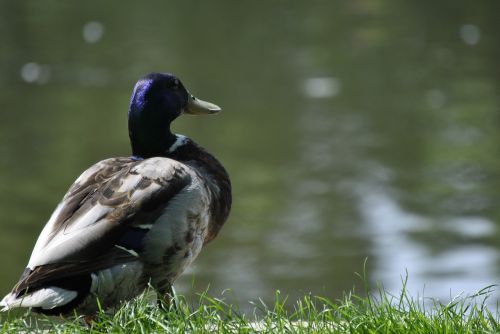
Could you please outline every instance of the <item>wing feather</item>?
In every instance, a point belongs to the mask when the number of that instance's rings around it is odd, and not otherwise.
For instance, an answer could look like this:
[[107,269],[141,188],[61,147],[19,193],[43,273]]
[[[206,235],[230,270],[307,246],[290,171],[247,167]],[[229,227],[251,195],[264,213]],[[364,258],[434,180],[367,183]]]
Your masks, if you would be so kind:
[[[20,292],[31,286],[36,286],[64,277],[88,273],[131,260],[133,254],[115,246],[121,243],[136,245],[139,252],[141,245],[137,241],[147,233],[148,229],[139,228],[142,233],[136,231],[140,225],[153,224],[172,198],[192,182],[188,167],[174,160],[166,158],[155,158],[139,161],[126,158],[115,158],[99,162],[84,172],[70,188],[44,228],[35,246],[28,265],[29,273],[23,275],[14,290]],[[134,244],[130,242],[130,237],[135,233]]]

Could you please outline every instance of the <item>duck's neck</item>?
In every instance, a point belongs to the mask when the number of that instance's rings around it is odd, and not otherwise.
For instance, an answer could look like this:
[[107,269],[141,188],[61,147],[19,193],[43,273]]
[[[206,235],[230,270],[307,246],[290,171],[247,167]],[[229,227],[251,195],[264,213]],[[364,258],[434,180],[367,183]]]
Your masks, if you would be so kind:
[[168,130],[163,132],[157,131],[147,134],[143,136],[141,132],[137,133],[130,132],[131,143],[132,151],[133,156],[144,159],[154,157],[161,156],[165,156],[165,152],[166,152],[177,142],[177,137]]
[[167,155],[177,150],[178,148],[187,143],[188,139],[186,136],[178,134],[176,134],[177,135],[174,135],[175,139],[174,141],[169,147],[166,151]]

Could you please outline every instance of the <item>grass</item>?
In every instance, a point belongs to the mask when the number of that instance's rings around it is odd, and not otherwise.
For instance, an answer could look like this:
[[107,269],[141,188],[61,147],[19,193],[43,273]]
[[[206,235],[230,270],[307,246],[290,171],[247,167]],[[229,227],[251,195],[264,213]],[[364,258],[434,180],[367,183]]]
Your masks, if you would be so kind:
[[0,329],[1,333],[500,333],[498,305],[496,311],[486,308],[486,302],[491,295],[492,285],[471,296],[454,298],[450,303],[443,304],[436,301],[426,302],[415,300],[408,295],[403,285],[403,291],[396,297],[379,288],[377,293],[362,297],[349,292],[340,300],[334,301],[318,296],[306,296],[293,303],[289,302],[277,291],[273,305],[267,306],[262,301],[254,304],[254,313],[250,316],[244,314],[232,305],[203,293],[196,303],[190,303],[180,296],[177,300],[177,306],[166,309],[159,307],[148,298],[144,296],[123,304],[116,312],[98,312],[90,329],[85,325],[81,317],[77,316],[65,319],[54,317],[35,317],[27,312],[22,314],[7,313],[2,315]]

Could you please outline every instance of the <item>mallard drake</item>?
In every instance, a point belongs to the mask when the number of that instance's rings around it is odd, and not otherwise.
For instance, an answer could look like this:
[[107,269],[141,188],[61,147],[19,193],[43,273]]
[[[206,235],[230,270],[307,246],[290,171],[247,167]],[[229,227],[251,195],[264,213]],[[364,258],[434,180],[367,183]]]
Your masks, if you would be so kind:
[[137,81],[132,94],[128,114],[129,134],[133,156],[106,159],[93,165],[77,178],[55,210],[39,236],[27,265],[18,282],[0,303],[4,310],[21,307],[30,307],[34,311],[46,314],[66,314],[75,311],[88,315],[97,310],[97,299],[102,307],[113,307],[138,295],[150,284],[161,294],[169,293],[174,281],[198,255],[203,246],[216,236],[228,217],[231,204],[231,186],[227,172],[217,159],[189,138],[171,133],[170,123],[182,114],[214,114],[221,110],[217,105],[195,98],[173,74],[152,73]]

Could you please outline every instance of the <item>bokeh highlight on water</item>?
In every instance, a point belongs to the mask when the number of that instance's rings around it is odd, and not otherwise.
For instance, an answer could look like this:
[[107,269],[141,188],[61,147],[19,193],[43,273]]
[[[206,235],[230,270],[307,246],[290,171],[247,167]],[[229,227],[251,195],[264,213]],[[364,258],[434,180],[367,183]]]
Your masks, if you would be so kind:
[[[105,157],[129,155],[126,114],[130,91],[137,77],[152,71],[168,71],[178,74],[193,93],[221,105],[225,111],[218,117],[183,117],[174,124],[175,131],[191,137],[212,151],[228,168],[234,185],[234,208],[227,226],[177,284],[179,292],[192,296],[208,287],[214,296],[229,288],[225,298],[240,301],[245,309],[247,300],[272,300],[276,288],[293,299],[310,292],[336,298],[355,286],[359,292],[364,284],[355,273],[362,273],[366,258],[367,279],[373,289],[379,284],[396,293],[408,271],[408,287],[412,294],[446,300],[460,293],[470,294],[490,284],[499,284],[500,165],[499,128],[500,46],[498,40],[500,3],[493,1],[470,4],[464,1],[414,2],[349,1],[345,3],[323,2],[179,3],[163,2],[139,3],[128,1],[117,4],[4,1],[0,3],[0,35],[3,41],[0,56],[0,208],[2,213],[0,243],[0,293],[8,292],[27,262],[38,233],[72,181],[88,166]],[[489,298],[492,305],[498,300],[498,290]]]

